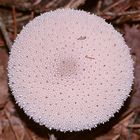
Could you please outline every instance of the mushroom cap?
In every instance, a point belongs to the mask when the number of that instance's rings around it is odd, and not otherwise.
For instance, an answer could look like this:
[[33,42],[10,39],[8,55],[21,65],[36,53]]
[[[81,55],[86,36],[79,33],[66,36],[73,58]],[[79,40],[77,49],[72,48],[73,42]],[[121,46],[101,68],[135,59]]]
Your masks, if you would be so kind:
[[10,54],[8,66],[9,85],[17,103],[25,112],[29,116],[36,122],[47,127],[62,131],[77,131],[94,128],[99,124],[108,121],[121,107],[126,99],[129,95],[133,81],[133,62],[130,55],[130,50],[126,44],[121,34],[116,31],[113,26],[105,22],[105,20],[93,14],[78,10],[68,9],[59,9],[52,12],[47,12],[34,19],[28,23],[17,37],[12,47]]

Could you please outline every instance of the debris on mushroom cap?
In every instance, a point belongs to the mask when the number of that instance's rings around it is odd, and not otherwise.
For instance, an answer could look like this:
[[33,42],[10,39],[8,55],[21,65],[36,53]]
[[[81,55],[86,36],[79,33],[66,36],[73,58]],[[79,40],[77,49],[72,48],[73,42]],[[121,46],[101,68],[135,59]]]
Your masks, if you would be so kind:
[[101,18],[97,16],[80,10],[64,9],[57,9],[59,10],[45,13],[31,21],[23,29],[13,44],[9,60],[8,68],[9,76],[9,84],[16,101],[25,112],[29,116],[38,123],[47,127],[63,131],[78,131],[95,127],[99,124],[108,121],[121,107],[126,99],[129,95],[133,81],[133,62],[131,58],[129,49],[120,33],[114,30],[113,26],[107,23]]

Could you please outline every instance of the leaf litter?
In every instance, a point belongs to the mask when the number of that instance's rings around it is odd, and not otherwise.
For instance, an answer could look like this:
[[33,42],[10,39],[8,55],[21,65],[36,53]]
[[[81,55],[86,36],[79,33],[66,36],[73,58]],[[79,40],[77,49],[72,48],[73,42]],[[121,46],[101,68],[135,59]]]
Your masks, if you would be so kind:
[[[134,72],[135,76],[133,88],[131,95],[118,115],[116,113],[116,117],[110,120],[110,122],[106,123],[105,126],[100,126],[95,130],[79,132],[68,133],[64,133],[53,131],[55,130],[50,131],[46,128],[37,124],[28,118],[21,109],[19,109],[10,93],[8,86],[7,69],[8,55],[8,51],[4,36],[2,32],[0,34],[0,140],[57,140],[55,139],[62,140],[140,140],[140,10],[140,1],[138,0],[97,0],[94,2],[91,0],[79,0],[75,1],[71,0],[66,1],[64,0],[60,0],[56,4],[55,0],[46,0],[42,1],[38,0],[34,0],[34,4],[28,0],[15,0],[13,3],[13,0],[0,0],[0,15],[6,28],[8,33],[8,37],[13,41],[15,37],[15,32],[19,33],[23,26],[31,20],[40,13],[51,10],[61,7],[68,7],[82,9],[95,14],[101,16],[114,25],[116,29],[123,33],[125,38],[126,42],[131,49],[131,53],[135,63],[134,66]],[[15,6],[15,9],[12,7]]]

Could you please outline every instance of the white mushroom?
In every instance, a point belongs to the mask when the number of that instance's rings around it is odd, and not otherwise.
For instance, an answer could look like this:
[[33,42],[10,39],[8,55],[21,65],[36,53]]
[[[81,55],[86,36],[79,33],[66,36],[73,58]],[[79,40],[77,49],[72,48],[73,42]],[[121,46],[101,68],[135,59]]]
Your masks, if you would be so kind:
[[99,124],[108,121],[121,107],[126,99],[129,95],[133,81],[133,62],[131,58],[129,49],[124,40],[121,34],[114,30],[113,26],[107,23],[101,18],[97,16],[80,10],[64,9],[59,9],[52,12],[45,13],[31,21],[23,29],[13,44],[9,60],[8,68],[9,76],[9,85],[17,103],[25,112],[29,116],[35,121],[51,129],[51,128],[62,131],[78,131],[95,127]]

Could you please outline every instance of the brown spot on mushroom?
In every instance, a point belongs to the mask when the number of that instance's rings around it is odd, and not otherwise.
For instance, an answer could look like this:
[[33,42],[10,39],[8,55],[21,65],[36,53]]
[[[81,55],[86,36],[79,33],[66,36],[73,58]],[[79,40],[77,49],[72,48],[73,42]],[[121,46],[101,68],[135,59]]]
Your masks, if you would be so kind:
[[85,40],[86,38],[86,36],[80,36],[80,37],[76,39],[78,40]]
[[61,59],[59,63],[58,61],[57,68],[57,74],[62,77],[62,76],[66,76],[74,74],[77,72],[77,64],[76,60],[75,60],[72,58],[63,58],[62,61]]
[[90,56],[86,55],[85,58],[92,59],[96,59]]

